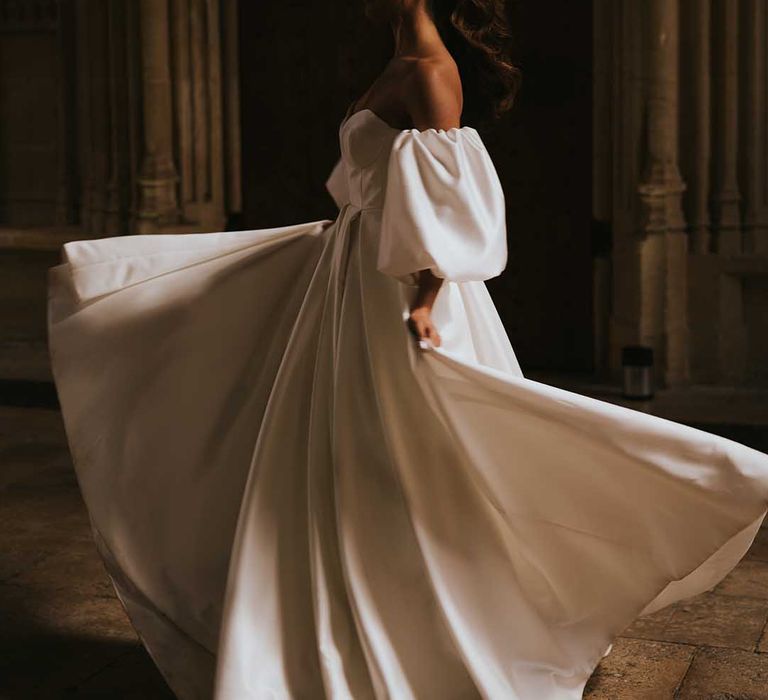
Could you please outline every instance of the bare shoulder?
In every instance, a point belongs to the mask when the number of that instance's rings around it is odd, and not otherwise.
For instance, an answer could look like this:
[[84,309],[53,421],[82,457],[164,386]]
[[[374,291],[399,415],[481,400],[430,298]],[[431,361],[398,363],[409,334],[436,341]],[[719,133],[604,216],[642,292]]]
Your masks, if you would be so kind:
[[423,130],[428,128],[447,129],[460,126],[462,103],[461,81],[457,67],[453,59],[441,57],[415,60],[410,63],[406,76],[405,93],[406,108],[416,129]]

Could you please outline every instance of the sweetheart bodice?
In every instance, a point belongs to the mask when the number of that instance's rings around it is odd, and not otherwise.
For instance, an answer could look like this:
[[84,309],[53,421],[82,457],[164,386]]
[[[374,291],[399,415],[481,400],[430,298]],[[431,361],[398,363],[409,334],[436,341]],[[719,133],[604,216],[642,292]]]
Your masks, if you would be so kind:
[[349,202],[360,209],[380,209],[383,205],[387,173],[387,156],[394,140],[401,131],[390,126],[369,109],[364,109],[353,113],[343,120],[339,129],[339,136],[342,168],[340,176],[344,178]]
[[410,137],[417,138],[426,145],[454,144],[459,140],[465,141],[479,150],[485,150],[480,137],[474,128],[467,126],[453,128],[445,130],[432,128],[424,130],[394,128],[369,108],[363,108],[345,117],[339,128],[339,137],[341,157],[328,180],[327,186],[338,203],[348,203],[360,209],[379,209],[383,207],[388,175],[389,158],[397,141]]
[[340,208],[351,207],[380,214],[379,224],[367,229],[379,232],[378,270],[410,282],[415,271],[429,269],[438,276],[459,281],[487,279],[500,273],[506,262],[505,208],[503,191],[493,164],[477,131],[468,126],[445,129],[396,129],[370,110],[364,109],[347,116],[339,127],[341,157],[326,185]]

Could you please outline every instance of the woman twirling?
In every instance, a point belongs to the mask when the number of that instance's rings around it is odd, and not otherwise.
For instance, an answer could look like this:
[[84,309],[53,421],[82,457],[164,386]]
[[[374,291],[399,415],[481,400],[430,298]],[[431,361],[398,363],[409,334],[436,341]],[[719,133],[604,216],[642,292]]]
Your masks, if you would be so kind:
[[503,52],[506,29],[500,0],[379,0],[369,9],[394,27],[397,51],[381,77],[351,107],[338,132],[342,156],[327,185],[340,207],[338,218],[274,229],[186,235],[129,236],[67,243],[62,264],[50,270],[49,330],[52,362],[72,454],[100,552],[134,626],[176,695],[182,698],[330,698],[575,700],[616,634],[637,617],[713,587],[747,551],[768,507],[768,456],[729,440],[679,424],[531,381],[523,376],[483,281],[501,273],[507,261],[504,198],[493,164],[471,120],[509,107],[518,76]]

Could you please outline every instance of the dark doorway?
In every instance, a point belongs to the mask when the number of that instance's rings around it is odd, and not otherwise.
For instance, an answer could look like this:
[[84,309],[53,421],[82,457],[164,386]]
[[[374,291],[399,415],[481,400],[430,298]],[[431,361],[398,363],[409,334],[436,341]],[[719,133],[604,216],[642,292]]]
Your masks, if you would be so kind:
[[241,93],[243,136],[243,222],[245,228],[275,226],[334,217],[336,208],[323,186],[339,154],[338,128],[347,106],[375,76],[387,59],[390,37],[386,28],[372,27],[364,21],[362,1],[336,0],[318,3],[301,0],[263,0],[256,2],[240,1]]
[[545,3],[527,2],[518,3],[520,59],[524,83],[515,109],[503,126],[486,139],[502,179],[507,199],[509,262],[504,275],[488,284],[524,370],[529,369],[588,372],[593,369],[591,212],[592,185],[592,23],[591,4],[551,0]]

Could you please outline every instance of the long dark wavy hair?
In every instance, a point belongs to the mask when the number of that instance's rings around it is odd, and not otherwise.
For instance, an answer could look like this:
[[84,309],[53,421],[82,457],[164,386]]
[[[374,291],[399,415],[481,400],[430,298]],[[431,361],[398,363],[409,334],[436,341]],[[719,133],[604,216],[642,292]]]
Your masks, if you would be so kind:
[[521,84],[522,73],[512,62],[514,43],[510,29],[507,3],[503,0],[428,0],[428,7],[443,40],[458,66],[463,85],[464,105],[462,121],[471,124],[485,124],[495,120],[511,109]]

